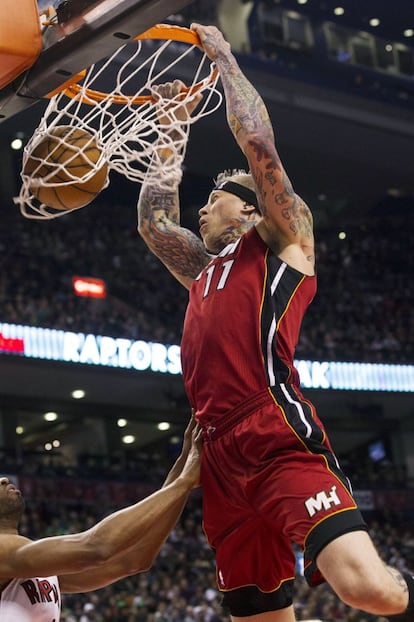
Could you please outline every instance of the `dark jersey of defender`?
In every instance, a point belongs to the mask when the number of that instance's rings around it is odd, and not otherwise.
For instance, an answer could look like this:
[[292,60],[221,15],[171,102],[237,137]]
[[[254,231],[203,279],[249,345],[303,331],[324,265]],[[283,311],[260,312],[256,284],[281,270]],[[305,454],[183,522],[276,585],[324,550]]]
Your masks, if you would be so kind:
[[184,325],[181,353],[184,382],[191,405],[196,410],[197,418],[203,425],[214,425],[215,417],[220,417],[248,398],[278,383],[291,383],[299,388],[299,377],[293,363],[294,354],[304,313],[316,293],[316,276],[307,276],[288,265],[275,255],[253,228],[236,242],[228,246],[207,265],[192,285]]

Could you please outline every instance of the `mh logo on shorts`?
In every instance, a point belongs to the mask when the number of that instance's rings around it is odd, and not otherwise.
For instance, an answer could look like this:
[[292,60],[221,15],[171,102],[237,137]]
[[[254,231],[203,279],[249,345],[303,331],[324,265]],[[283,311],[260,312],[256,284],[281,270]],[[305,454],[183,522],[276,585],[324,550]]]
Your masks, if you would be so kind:
[[330,488],[330,495],[324,491],[319,492],[313,497],[308,498],[305,502],[306,508],[310,517],[312,517],[318,512],[322,510],[328,510],[334,505],[336,506],[342,504],[336,492],[336,487],[335,485]]

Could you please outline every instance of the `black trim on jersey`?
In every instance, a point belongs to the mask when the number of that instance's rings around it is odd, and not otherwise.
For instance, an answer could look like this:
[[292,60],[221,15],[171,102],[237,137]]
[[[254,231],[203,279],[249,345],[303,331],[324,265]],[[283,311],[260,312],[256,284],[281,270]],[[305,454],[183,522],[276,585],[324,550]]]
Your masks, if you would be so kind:
[[[270,385],[274,385],[269,374],[268,340],[269,334],[272,329],[272,324],[274,321],[276,326],[284,313],[295,291],[300,283],[306,277],[297,271],[292,269],[278,257],[268,250],[266,257],[266,281],[264,285],[265,289],[262,308],[261,319],[261,344],[265,365],[265,371]],[[272,352],[273,356],[272,369],[277,382],[282,382],[288,378],[290,374],[290,368],[279,358],[278,354],[277,333],[275,332],[272,339]],[[278,274],[279,270],[284,271],[272,296],[271,290],[272,284]]]

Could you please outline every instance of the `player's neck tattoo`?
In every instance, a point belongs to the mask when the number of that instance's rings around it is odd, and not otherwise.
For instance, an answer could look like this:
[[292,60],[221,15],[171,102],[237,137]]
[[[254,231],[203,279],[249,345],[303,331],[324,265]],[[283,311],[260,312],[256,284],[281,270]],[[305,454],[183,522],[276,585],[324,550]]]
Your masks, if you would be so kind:
[[214,248],[209,249],[211,252],[218,253],[229,244],[236,241],[238,239],[248,231],[256,224],[256,220],[248,220],[240,218],[241,219],[234,220],[218,237],[215,241]]

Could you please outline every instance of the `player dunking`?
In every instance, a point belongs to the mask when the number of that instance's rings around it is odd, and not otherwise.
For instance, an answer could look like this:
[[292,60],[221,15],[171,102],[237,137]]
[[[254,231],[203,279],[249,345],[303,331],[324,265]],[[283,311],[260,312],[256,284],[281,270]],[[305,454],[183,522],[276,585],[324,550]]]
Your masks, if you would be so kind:
[[[182,342],[182,363],[185,386],[191,404],[204,431],[202,474],[205,531],[212,546],[216,549],[217,581],[234,620],[249,618],[255,622],[293,622],[294,616],[291,596],[296,564],[290,542],[298,544],[304,552],[306,578],[312,587],[325,579],[346,604],[373,614],[393,616],[405,621],[414,619],[414,579],[382,563],[369,536],[347,480],[341,470],[313,405],[301,395],[298,373],[294,367],[294,354],[302,318],[316,291],[315,261],[312,217],[308,206],[294,191],[276,150],[273,131],[263,100],[239,68],[227,42],[214,26],[193,25],[209,58],[217,63],[225,93],[228,123],[249,164],[251,174],[237,173],[219,176],[205,206],[199,211],[201,239],[179,225],[178,180],[172,180],[169,192],[144,183],[139,198],[139,230],[147,245],[190,292]],[[178,81],[158,88],[172,96],[182,87]],[[192,112],[190,105],[182,114]]]

